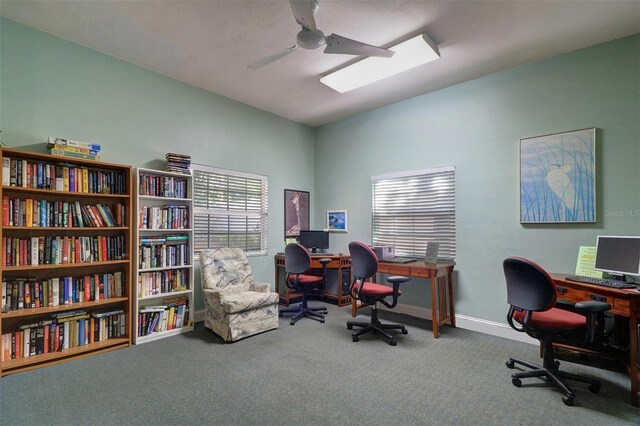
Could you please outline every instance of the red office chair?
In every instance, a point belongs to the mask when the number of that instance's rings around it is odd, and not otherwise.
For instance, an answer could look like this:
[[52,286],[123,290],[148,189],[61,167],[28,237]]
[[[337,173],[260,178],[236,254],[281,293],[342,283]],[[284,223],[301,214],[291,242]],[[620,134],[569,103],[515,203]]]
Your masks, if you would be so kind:
[[326,322],[323,315],[327,313],[327,309],[323,307],[309,307],[307,302],[309,294],[323,289],[326,283],[327,271],[327,264],[331,262],[331,258],[322,258],[318,260],[322,266],[322,276],[306,274],[311,269],[311,257],[307,249],[302,245],[295,243],[291,243],[286,246],[285,251],[285,259],[286,283],[287,287],[298,292],[302,293],[302,300],[299,306],[295,308],[282,308],[278,311],[280,316],[290,313],[294,314],[290,321],[290,325],[294,325],[300,319],[304,317],[315,319],[322,323]]
[[[511,257],[502,262],[507,286],[507,300],[510,306],[507,317],[507,321],[511,327],[541,341],[544,347],[542,366],[510,357],[506,364],[508,368],[514,368],[516,363],[532,369],[512,374],[512,382],[517,388],[522,385],[521,378],[541,377],[554,386],[563,393],[563,402],[570,407],[574,402],[575,394],[560,378],[564,378],[589,384],[589,390],[594,393],[598,392],[601,384],[596,380],[559,371],[560,363],[554,359],[553,343],[566,343],[576,346],[590,346],[597,340],[596,330],[603,332],[604,311],[611,309],[610,304],[594,301],[580,302],[574,305],[577,313],[556,307],[557,295],[556,288],[552,279],[546,271],[532,261],[517,257]],[[577,342],[570,339],[575,339],[576,331],[585,331],[584,338]]]
[[[404,325],[394,324],[382,324],[378,319],[376,303],[381,303],[389,308],[394,308],[397,304],[397,300],[401,293],[399,285],[410,280],[410,278],[401,276],[393,276],[386,278],[394,287],[364,281],[368,278],[376,274],[378,269],[378,259],[374,252],[366,245],[360,242],[350,242],[349,247],[352,260],[352,268],[353,280],[350,290],[351,296],[371,306],[371,323],[347,321],[347,327],[350,331],[354,327],[361,327],[361,329],[352,333],[353,342],[358,342],[360,335],[370,332],[383,336],[392,347],[397,345],[396,338],[386,330],[399,330],[404,334],[408,334]],[[390,303],[384,299],[391,296],[393,301]]]

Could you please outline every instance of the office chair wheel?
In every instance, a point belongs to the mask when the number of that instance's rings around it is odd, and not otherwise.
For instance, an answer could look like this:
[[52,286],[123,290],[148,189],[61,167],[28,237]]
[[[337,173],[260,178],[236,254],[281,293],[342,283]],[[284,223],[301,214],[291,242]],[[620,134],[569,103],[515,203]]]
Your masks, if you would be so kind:
[[290,325],[294,326],[296,323],[295,321],[291,320],[290,323]]
[[522,381],[518,378],[512,378],[512,384],[517,387],[521,387],[522,383]]
[[323,317],[321,320],[320,318],[320,323],[325,323],[325,319]]
[[590,384],[588,388],[591,393],[598,393],[600,389],[600,385],[598,384]]
[[513,360],[509,360],[506,362],[506,366],[511,369],[515,368],[515,362]]
[[347,329],[349,330],[353,330],[353,326],[351,325],[347,325]]
[[359,341],[359,337],[357,336],[352,336],[352,340],[353,342],[357,342]]
[[402,334],[407,335],[408,333],[408,331],[404,328],[401,330]]
[[393,339],[394,340],[390,340],[389,343],[388,341],[389,345],[393,346],[397,346],[397,341]]
[[574,397],[565,395],[562,398],[563,403],[568,406],[573,406],[574,404]]

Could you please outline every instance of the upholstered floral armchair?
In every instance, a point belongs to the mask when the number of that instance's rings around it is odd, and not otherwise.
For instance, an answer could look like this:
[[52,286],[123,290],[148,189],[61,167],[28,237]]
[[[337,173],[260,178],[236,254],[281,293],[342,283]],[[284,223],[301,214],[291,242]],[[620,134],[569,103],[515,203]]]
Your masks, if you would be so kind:
[[230,248],[204,250],[200,252],[201,275],[203,295],[206,309],[205,326],[223,338],[226,342],[235,341],[265,331],[278,328],[278,312],[279,294],[270,291],[270,284],[254,281],[248,261],[242,249]]

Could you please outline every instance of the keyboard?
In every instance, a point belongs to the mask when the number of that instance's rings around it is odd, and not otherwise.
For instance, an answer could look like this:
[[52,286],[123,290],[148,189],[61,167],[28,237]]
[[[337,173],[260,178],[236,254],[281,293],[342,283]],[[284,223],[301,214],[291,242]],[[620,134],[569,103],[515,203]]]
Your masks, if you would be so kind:
[[629,289],[636,288],[636,285],[632,283],[628,283],[623,281],[611,279],[593,278],[595,277],[581,276],[572,275],[570,276],[565,276],[566,280],[571,281],[584,283],[614,288],[623,289]]

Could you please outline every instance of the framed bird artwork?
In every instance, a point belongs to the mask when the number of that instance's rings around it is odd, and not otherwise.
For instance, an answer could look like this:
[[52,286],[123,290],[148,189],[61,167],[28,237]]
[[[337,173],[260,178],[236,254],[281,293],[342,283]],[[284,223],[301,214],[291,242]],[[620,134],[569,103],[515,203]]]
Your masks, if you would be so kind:
[[584,129],[520,139],[520,223],[596,223],[596,127]]

